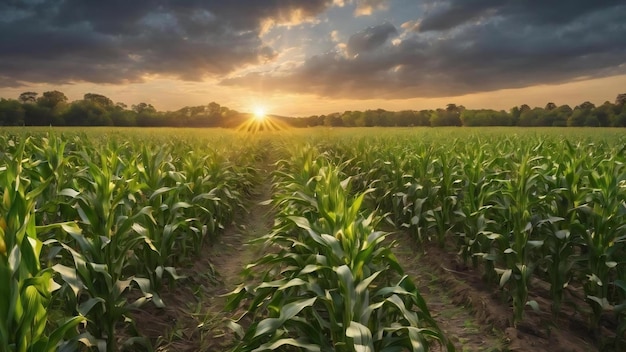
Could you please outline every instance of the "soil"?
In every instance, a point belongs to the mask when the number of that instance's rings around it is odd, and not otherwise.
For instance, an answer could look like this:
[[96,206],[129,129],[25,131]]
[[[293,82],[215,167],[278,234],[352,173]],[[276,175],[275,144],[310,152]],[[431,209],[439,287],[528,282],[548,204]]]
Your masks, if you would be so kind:
[[[547,324],[549,314],[527,310],[524,323],[514,326],[511,320],[512,308],[498,288],[485,284],[480,272],[462,266],[457,260],[458,256],[435,245],[418,248],[415,241],[406,233],[398,233],[390,236],[396,243],[394,252],[405,271],[414,281],[427,303],[432,316],[459,351],[561,351],[576,352],[599,351],[577,316],[576,310],[566,311],[557,324]],[[220,242],[205,248],[206,255],[200,257],[193,266],[181,272],[188,277],[161,295],[167,308],[159,309],[148,306],[133,316],[139,333],[149,338],[156,351],[224,351],[232,344],[233,335],[224,323],[239,313],[223,312],[226,299],[223,295],[236,288],[242,279],[241,273],[244,266],[262,254],[263,249],[259,246],[247,245],[248,241],[266,234],[272,227],[271,207],[261,203],[271,198],[271,185],[269,172],[265,171],[263,182],[250,202],[249,212],[237,221],[238,227],[232,226],[223,233]],[[543,307],[549,307],[539,288],[531,297]],[[217,272],[218,281],[213,278]]]

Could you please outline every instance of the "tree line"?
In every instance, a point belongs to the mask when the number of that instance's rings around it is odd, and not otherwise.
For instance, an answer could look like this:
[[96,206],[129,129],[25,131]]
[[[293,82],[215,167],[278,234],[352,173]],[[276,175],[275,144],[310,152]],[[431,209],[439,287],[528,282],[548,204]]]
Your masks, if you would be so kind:
[[101,94],[89,93],[85,94],[81,100],[70,102],[63,92],[55,91],[47,91],[40,96],[35,92],[24,92],[16,99],[0,99],[0,126],[119,126],[130,127],[134,126],[143,127],[235,127],[243,117],[238,112],[213,102],[206,105],[191,107],[185,107],[176,111],[161,112],[156,110],[153,105],[143,102],[129,107],[123,103],[115,103],[109,98]]
[[[70,102],[63,92],[55,91],[46,91],[40,95],[35,92],[24,92],[16,99],[8,99],[0,98],[0,126],[107,126],[170,127],[236,127],[249,118],[249,114],[241,113],[213,102],[206,105],[187,107],[174,111],[158,112],[151,104],[141,103],[130,107],[122,103],[115,103],[109,98],[103,95],[92,93],[84,94],[83,99]],[[449,104],[444,108],[433,110],[420,110],[388,111],[383,109],[337,113],[299,118],[287,117],[276,117],[294,127],[305,127],[322,126],[335,127],[450,126],[561,126],[612,127],[626,127],[626,94],[619,94],[614,103],[608,101],[598,107],[588,101],[574,107],[549,103],[544,107],[531,107],[526,104],[514,107],[509,110],[467,109],[463,105]]]
[[381,109],[361,111],[348,111],[326,115],[316,115],[299,119],[291,124],[300,127],[310,126],[357,127],[384,126],[465,126],[469,127],[490,126],[522,126],[527,127],[536,126],[575,127],[626,127],[626,94],[619,94],[616,99],[615,103],[606,102],[598,107],[588,101],[572,108],[567,105],[558,106],[552,102],[543,107],[532,108],[525,104],[518,107],[514,107],[508,111],[485,109],[467,109],[461,105],[449,104],[444,108],[433,110],[422,110],[418,111],[410,110],[394,112]]

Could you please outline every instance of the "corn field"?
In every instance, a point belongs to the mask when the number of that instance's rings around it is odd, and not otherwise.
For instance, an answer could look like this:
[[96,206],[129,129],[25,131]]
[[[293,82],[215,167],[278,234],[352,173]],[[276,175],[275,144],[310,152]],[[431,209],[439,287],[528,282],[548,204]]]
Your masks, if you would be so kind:
[[139,337],[132,337],[123,342],[117,339],[120,326],[132,324],[129,313],[145,304],[164,305],[158,293],[162,286],[180,279],[176,268],[192,260],[206,242],[213,242],[223,228],[231,223],[236,212],[244,208],[244,202],[255,181],[254,158],[261,157],[262,149],[250,145],[231,145],[229,140],[194,139],[192,135],[179,138],[173,134],[155,140],[147,136],[80,134],[57,135],[53,134],[4,133],[0,137],[0,188],[2,195],[0,216],[0,351],[72,351],[87,348],[102,351],[116,351],[126,346],[148,344]]
[[[245,311],[226,322],[236,337],[231,351],[401,351],[456,350],[429,313],[428,304],[392,252],[391,232],[408,232],[418,246],[437,245],[483,276],[509,307],[512,324],[521,324],[530,312],[544,312],[552,324],[575,313],[599,345],[616,350],[626,349],[626,138],[617,131],[551,130],[490,129],[486,130],[451,129],[341,130],[288,131],[253,135],[218,130],[122,131],[14,130],[0,132],[0,351],[105,351],[153,349],[149,340],[133,333],[132,312],[148,305],[164,307],[161,291],[186,282],[179,269],[190,266],[208,246],[219,246],[218,236],[244,216],[253,190],[262,182],[271,182],[274,223],[269,233],[253,240],[269,250],[244,268],[245,280],[228,294],[225,311]],[[534,289],[549,287],[549,305],[531,299]],[[260,168],[271,165],[270,179],[260,177]]]

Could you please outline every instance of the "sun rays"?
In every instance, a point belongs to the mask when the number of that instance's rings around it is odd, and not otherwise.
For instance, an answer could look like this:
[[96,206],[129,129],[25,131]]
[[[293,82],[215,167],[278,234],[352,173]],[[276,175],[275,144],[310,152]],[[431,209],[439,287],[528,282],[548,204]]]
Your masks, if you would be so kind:
[[261,107],[256,107],[250,117],[243,122],[236,130],[242,132],[255,133],[265,131],[280,131],[288,129],[289,127],[285,122],[281,121],[277,118],[269,116],[266,112],[265,108]]

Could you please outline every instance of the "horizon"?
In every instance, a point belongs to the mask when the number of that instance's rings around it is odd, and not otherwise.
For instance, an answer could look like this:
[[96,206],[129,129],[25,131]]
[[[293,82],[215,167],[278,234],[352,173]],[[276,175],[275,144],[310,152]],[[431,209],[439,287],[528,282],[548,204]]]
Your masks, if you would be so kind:
[[318,0],[262,3],[246,0],[178,4],[162,3],[153,7],[139,1],[130,3],[87,3],[80,1],[42,1],[0,4],[0,37],[4,43],[0,58],[0,98],[16,99],[24,91],[61,91],[72,101],[81,99],[84,93],[98,93],[129,106],[143,102],[151,104],[159,111],[175,111],[187,106],[205,105],[213,101],[234,110],[251,113],[261,108],[271,115],[302,117],[358,110],[433,110],[451,103],[471,109],[507,110],[515,106],[543,107],[550,102],[573,107],[587,101],[600,105],[626,91],[626,27],[622,20],[626,15],[626,4],[616,0],[599,3],[550,1],[538,6],[510,1],[413,0]]

